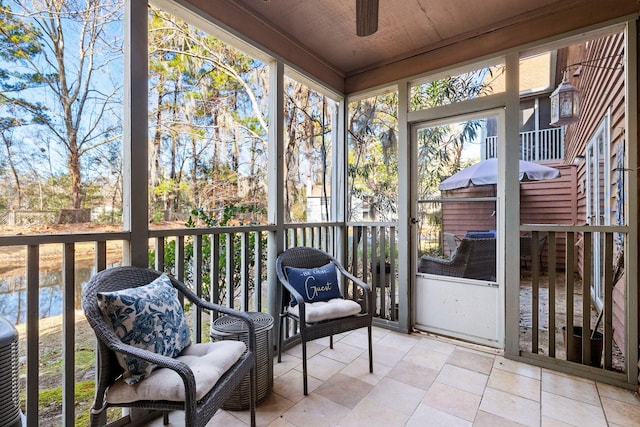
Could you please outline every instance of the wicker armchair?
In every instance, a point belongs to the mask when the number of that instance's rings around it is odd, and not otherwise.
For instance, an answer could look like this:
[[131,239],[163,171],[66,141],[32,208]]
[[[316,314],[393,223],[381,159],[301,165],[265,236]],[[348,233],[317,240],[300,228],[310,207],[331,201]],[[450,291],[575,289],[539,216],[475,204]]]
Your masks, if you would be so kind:
[[459,277],[482,280],[489,280],[494,281],[496,278],[496,238],[480,239],[474,239],[464,238],[461,242],[454,256],[450,259],[443,259],[427,256],[421,257],[418,268],[418,272],[423,273],[434,274],[455,277]]
[[[330,348],[333,348],[333,335],[365,327],[368,329],[369,372],[373,372],[372,337],[372,292],[369,286],[351,274],[332,256],[317,249],[306,247],[295,247],[287,250],[279,255],[276,262],[276,269],[279,281],[282,286],[282,294],[280,314],[280,325],[278,349],[278,363],[282,362],[281,358],[286,319],[291,319],[298,325],[300,338],[302,346],[303,372],[303,385],[304,395],[308,395],[307,380],[307,358],[306,343],[313,340],[324,337],[330,337]],[[322,313],[312,321],[308,320],[318,312],[316,304],[328,304],[324,302],[306,302],[302,296],[289,281],[286,271],[286,267],[310,269],[324,266],[331,262],[335,267],[342,284],[342,289],[347,289],[348,283],[353,285],[354,295],[363,297],[360,312],[344,317],[323,319]],[[290,304],[292,297],[298,304],[293,309]],[[329,301],[341,304],[341,298]],[[325,308],[321,306],[320,313]]]
[[[525,235],[520,237],[520,250],[521,268],[528,269],[528,262],[531,262],[533,265],[532,254],[532,235]],[[540,234],[538,237],[538,247],[539,267],[539,271],[541,274],[543,270],[542,257],[543,251],[546,244],[547,238],[547,234]]]
[[[209,372],[191,368],[193,361],[207,352],[216,358],[220,348],[212,348],[218,343],[207,343],[189,344],[175,359],[123,343],[110,324],[104,320],[97,298],[97,292],[114,292],[146,285],[158,278],[162,273],[150,269],[134,267],[117,267],[102,271],[92,277],[83,290],[82,305],[88,322],[97,336],[97,375],[95,400],[91,409],[91,425],[96,426],[105,423],[106,407],[124,407],[162,410],[164,414],[164,424],[168,424],[168,412],[174,410],[185,410],[185,426],[205,426],[245,376],[250,375],[250,399],[251,425],[255,426],[256,385],[255,368],[255,328],[252,320],[247,314],[208,302],[200,298],[183,284],[171,277],[171,284],[192,303],[201,308],[237,317],[247,323],[249,337],[247,350],[235,348],[237,356],[231,357],[225,362],[228,369],[213,373],[214,364],[209,364],[210,359],[202,359],[199,368],[210,367]],[[122,379],[123,369],[118,362],[116,352],[150,362],[158,366],[150,375],[134,385],[124,384]],[[176,394],[184,396],[182,401],[173,399],[157,399],[158,387],[150,387],[148,382],[155,374],[155,381],[168,375],[174,378]],[[134,400],[122,400],[115,390],[123,390],[127,393],[136,393],[138,398]],[[213,386],[204,386],[202,377],[208,377]],[[173,373],[179,374],[180,380]]]

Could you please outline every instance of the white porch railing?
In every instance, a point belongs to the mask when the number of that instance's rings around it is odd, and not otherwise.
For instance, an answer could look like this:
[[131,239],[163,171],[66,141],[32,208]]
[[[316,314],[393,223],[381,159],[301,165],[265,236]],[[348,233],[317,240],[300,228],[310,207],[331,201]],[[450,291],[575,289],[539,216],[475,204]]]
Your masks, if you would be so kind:
[[[533,131],[520,132],[520,160],[535,162],[558,160],[564,159],[564,128],[560,127]],[[497,157],[497,136],[492,136],[485,139],[485,149],[484,154],[486,159]]]

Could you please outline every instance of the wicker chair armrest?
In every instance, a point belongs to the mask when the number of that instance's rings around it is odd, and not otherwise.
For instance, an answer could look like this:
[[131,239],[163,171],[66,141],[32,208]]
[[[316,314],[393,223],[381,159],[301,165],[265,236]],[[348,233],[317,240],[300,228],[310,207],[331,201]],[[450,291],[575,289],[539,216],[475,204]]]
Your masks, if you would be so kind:
[[277,272],[278,279],[282,285],[283,285],[296,301],[299,304],[304,304],[304,299],[302,295],[290,284],[287,278],[281,270],[282,269],[278,269]]
[[339,270],[343,277],[350,281],[362,290],[365,299],[364,303],[364,307],[366,307],[365,313],[369,313],[371,309],[370,308],[370,304],[372,300],[372,290],[370,286],[366,283],[348,271],[340,264],[336,264]]
[[422,273],[443,275],[447,275],[452,270],[453,266],[453,259],[443,259],[431,257],[426,255],[420,258],[420,262],[418,268],[418,272]]
[[[299,307],[299,315],[300,319],[306,319],[306,314],[305,301],[302,295],[290,284],[288,280],[282,272],[278,269],[277,275],[280,282],[287,290],[296,301]],[[283,310],[282,314],[284,314],[285,307],[283,304],[282,310]]]
[[350,281],[357,285],[358,287],[362,288],[365,292],[369,293],[373,292],[370,286],[359,278],[355,276],[347,270],[340,264],[336,264],[337,267],[341,274]]
[[186,364],[176,359],[144,349],[126,344],[120,341],[108,342],[108,346],[112,351],[142,359],[156,365],[178,371],[191,371]]
[[447,259],[434,257],[426,255],[420,258],[426,263],[429,264],[448,265],[452,264],[455,260],[455,258],[451,259]]

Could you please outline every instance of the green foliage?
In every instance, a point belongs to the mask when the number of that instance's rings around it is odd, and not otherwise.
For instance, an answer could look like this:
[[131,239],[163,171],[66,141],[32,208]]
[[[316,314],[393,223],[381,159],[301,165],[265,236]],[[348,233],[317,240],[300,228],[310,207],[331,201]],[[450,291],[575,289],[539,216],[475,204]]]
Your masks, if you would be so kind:
[[[24,69],[15,65],[24,65],[42,53],[42,31],[32,23],[16,17],[13,13],[10,6],[0,0],[0,39],[0,57],[3,61],[2,63],[6,68],[0,68],[0,105],[5,103],[24,108],[46,108],[42,104],[29,102],[24,98],[14,98],[6,95],[10,92],[18,92],[34,84],[39,85],[44,83],[50,78],[55,76],[46,76],[36,72],[29,72],[19,71]],[[8,67],[9,63],[14,65]]]
[[[357,101],[349,105],[349,138],[348,165],[349,191],[351,204],[350,215],[353,220],[367,219],[387,221],[396,220],[397,202],[397,118],[398,100],[397,93],[393,92]],[[466,166],[461,163],[461,154],[465,144],[476,139],[481,124],[477,121],[467,121],[460,129],[447,126],[420,129],[417,142],[419,199],[431,198],[438,193],[438,185],[444,178]],[[410,107],[412,111],[450,104],[490,92],[490,88],[483,83],[486,70],[480,70],[476,72],[445,78],[413,87],[411,92]],[[360,211],[368,211],[369,218],[359,218]]]
[[[75,422],[75,426],[84,426],[89,425],[90,419],[90,404],[93,400],[95,391],[94,380],[88,380],[86,381],[80,381],[75,383],[75,400],[82,409],[76,417]],[[40,390],[39,395],[39,409],[43,410],[47,408],[55,407],[62,408],[62,386],[57,387],[49,388]]]
[[308,210],[307,197],[310,183],[312,192],[325,196],[330,182],[332,173],[331,154],[334,142],[332,138],[333,123],[331,111],[335,108],[335,104],[320,93],[289,77],[285,78],[284,128],[286,145],[285,150],[285,222],[313,222],[320,218],[329,219],[328,209],[318,212],[312,212]]
[[[230,276],[234,291],[242,286],[241,280],[242,276],[240,270],[243,253],[242,246],[242,234],[233,233],[233,271],[227,275],[227,259],[229,252],[227,242],[223,237],[220,242],[219,253],[219,261],[217,267],[219,280],[217,284],[212,282],[213,273],[211,269],[211,262],[213,254],[213,239],[207,238],[202,239],[202,270],[203,298],[210,299],[215,289],[220,297],[216,302],[224,304],[226,293],[228,277]],[[190,228],[194,228],[202,224],[208,227],[223,227],[233,225],[242,225],[242,214],[249,213],[263,208],[254,206],[229,204],[217,215],[213,215],[200,208],[193,209],[189,218],[185,225]],[[185,240],[185,280],[192,283],[193,275],[192,267],[194,259],[194,244],[192,238]],[[175,271],[176,242],[173,240],[164,245],[165,271],[169,273]],[[249,262],[255,260],[255,247],[257,234],[253,232],[248,235],[247,254]],[[248,289],[251,290],[255,288],[254,274],[250,274],[248,278]],[[153,265],[155,260],[155,252],[151,251],[149,255],[149,265]],[[263,251],[263,259],[254,261],[264,263],[266,259],[266,251]],[[266,236],[262,236],[263,248],[266,244]]]
[[164,210],[184,211],[186,206],[200,206],[209,211],[217,210],[230,203],[238,203],[244,196],[253,198],[265,192],[265,174],[267,128],[265,120],[267,107],[263,82],[266,66],[199,29],[166,12],[150,8],[149,57],[150,81],[150,110],[153,151],[151,157],[151,211]]
[[360,220],[358,204],[363,203],[369,211],[370,219],[385,221],[396,221],[397,203],[398,162],[397,151],[397,92],[386,94],[366,99],[350,104],[349,109],[350,118],[349,125],[348,177],[352,205],[350,211],[351,219]]

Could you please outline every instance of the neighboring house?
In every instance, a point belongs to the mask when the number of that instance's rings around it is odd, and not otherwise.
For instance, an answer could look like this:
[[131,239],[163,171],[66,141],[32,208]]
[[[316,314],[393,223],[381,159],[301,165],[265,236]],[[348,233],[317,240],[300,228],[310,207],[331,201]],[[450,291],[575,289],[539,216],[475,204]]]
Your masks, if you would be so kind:
[[[556,80],[557,52],[553,51],[522,59],[520,63],[520,159],[543,164],[560,170],[561,177],[549,181],[525,182],[520,184],[521,224],[578,224],[576,192],[576,168],[572,163],[565,160],[565,128],[551,126],[551,109],[550,96],[560,80]],[[443,204],[443,231],[461,237],[469,230],[487,230],[496,228],[495,219],[492,215],[496,211],[494,202]],[[486,127],[487,135],[481,150],[482,160],[497,157],[498,132],[496,119],[490,118]],[[495,186],[472,187],[445,192],[442,198],[466,198],[495,197],[496,193]],[[487,76],[486,83],[492,92],[501,92],[505,90],[504,74],[501,68],[494,68]],[[556,269],[565,270],[565,238],[559,237],[556,243],[557,255]],[[546,246],[542,255],[543,266],[547,267]],[[470,209],[474,212],[473,217],[468,216]]]
[[[560,169],[562,177],[552,180],[520,184],[521,224],[624,225],[625,136],[624,131],[625,109],[623,56],[624,34],[616,34],[521,61],[521,86],[520,135],[521,159],[540,163]],[[470,204],[461,203],[443,204],[443,231],[461,236],[468,230],[495,229],[495,221],[490,217],[495,205],[491,202]],[[550,107],[549,96],[562,79],[566,70],[568,81],[580,91],[580,120],[561,127],[550,126]],[[604,282],[603,244],[600,233],[594,233],[591,279],[593,302],[598,310],[602,310]],[[624,352],[624,286],[614,285],[613,308],[614,340]],[[442,197],[471,198],[495,196],[495,186],[480,186],[446,192]],[[496,127],[490,122],[486,141],[485,158],[495,157]],[[582,237],[577,237],[575,271],[583,280],[584,257]],[[557,256],[556,271],[565,270],[565,239],[557,239],[556,251]],[[624,245],[621,239],[615,242],[614,258]],[[543,252],[543,266],[548,267],[546,257],[548,247]],[[502,83],[498,77],[491,84],[498,88]],[[474,213],[473,218],[468,217],[470,208]],[[617,281],[624,284],[624,275]]]

